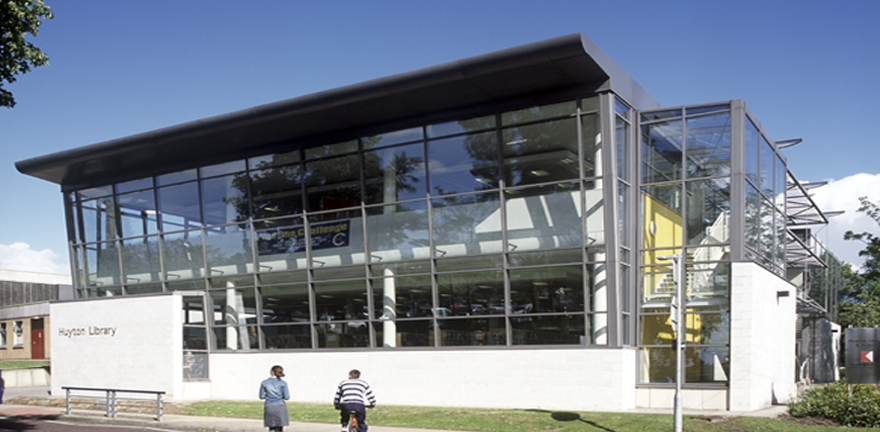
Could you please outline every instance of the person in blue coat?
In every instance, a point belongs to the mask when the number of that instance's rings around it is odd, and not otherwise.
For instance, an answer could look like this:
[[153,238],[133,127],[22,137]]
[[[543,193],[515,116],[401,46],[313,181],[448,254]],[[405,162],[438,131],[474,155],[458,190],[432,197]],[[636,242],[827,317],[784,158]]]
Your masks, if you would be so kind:
[[264,426],[269,428],[269,431],[282,431],[284,426],[289,426],[289,418],[287,408],[284,401],[290,399],[288,384],[281,379],[285,376],[281,366],[277,365],[271,368],[270,373],[270,377],[261,382],[259,394],[259,399],[265,400],[264,411]]

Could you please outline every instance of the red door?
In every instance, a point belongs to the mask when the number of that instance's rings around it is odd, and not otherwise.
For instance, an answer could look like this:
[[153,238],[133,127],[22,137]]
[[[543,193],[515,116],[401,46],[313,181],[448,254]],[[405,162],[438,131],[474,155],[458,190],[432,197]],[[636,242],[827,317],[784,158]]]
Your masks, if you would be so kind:
[[43,319],[33,319],[31,322],[31,345],[32,359],[44,359],[45,357],[44,336]]

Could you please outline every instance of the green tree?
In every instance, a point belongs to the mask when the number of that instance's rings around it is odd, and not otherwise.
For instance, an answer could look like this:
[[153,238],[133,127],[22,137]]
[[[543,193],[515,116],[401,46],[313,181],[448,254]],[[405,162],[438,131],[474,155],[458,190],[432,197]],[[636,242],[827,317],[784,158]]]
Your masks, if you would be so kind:
[[[880,325],[880,238],[868,232],[856,233],[852,231],[847,231],[844,236],[844,240],[853,240],[865,242],[865,248],[859,252],[859,256],[866,258],[861,270],[857,272],[853,271],[848,265],[843,268],[843,283],[840,291],[839,314],[839,321],[842,326],[869,327]],[[880,206],[876,203],[869,201],[867,197],[860,197],[861,207],[857,210],[871,217],[880,227]]]
[[0,106],[11,108],[16,104],[13,94],[1,86],[5,83],[12,83],[16,81],[15,76],[29,72],[31,68],[48,64],[48,58],[41,50],[24,39],[27,33],[36,36],[43,19],[51,19],[53,15],[48,6],[44,5],[43,0],[0,0]]

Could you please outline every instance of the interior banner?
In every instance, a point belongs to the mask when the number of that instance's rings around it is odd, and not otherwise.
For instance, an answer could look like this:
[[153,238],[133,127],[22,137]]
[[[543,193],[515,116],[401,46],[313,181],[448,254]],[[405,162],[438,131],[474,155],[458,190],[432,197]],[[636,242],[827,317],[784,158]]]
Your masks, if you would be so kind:
[[[261,230],[258,234],[258,252],[259,256],[305,252],[306,228],[302,227],[287,227],[270,230]],[[349,243],[349,234],[350,220],[325,223],[311,224],[309,230],[310,245],[312,250],[316,250],[340,247],[347,247]]]

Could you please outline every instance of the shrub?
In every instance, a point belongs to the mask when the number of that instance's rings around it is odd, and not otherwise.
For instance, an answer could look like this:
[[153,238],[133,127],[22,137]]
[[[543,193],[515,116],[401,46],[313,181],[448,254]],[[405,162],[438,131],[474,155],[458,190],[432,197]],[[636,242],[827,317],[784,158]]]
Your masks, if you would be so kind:
[[847,384],[843,380],[834,383],[809,389],[801,400],[789,405],[789,414],[795,417],[822,417],[834,420],[845,425],[855,427],[880,427],[880,392],[876,391],[874,385],[853,385],[853,395],[849,395]]

